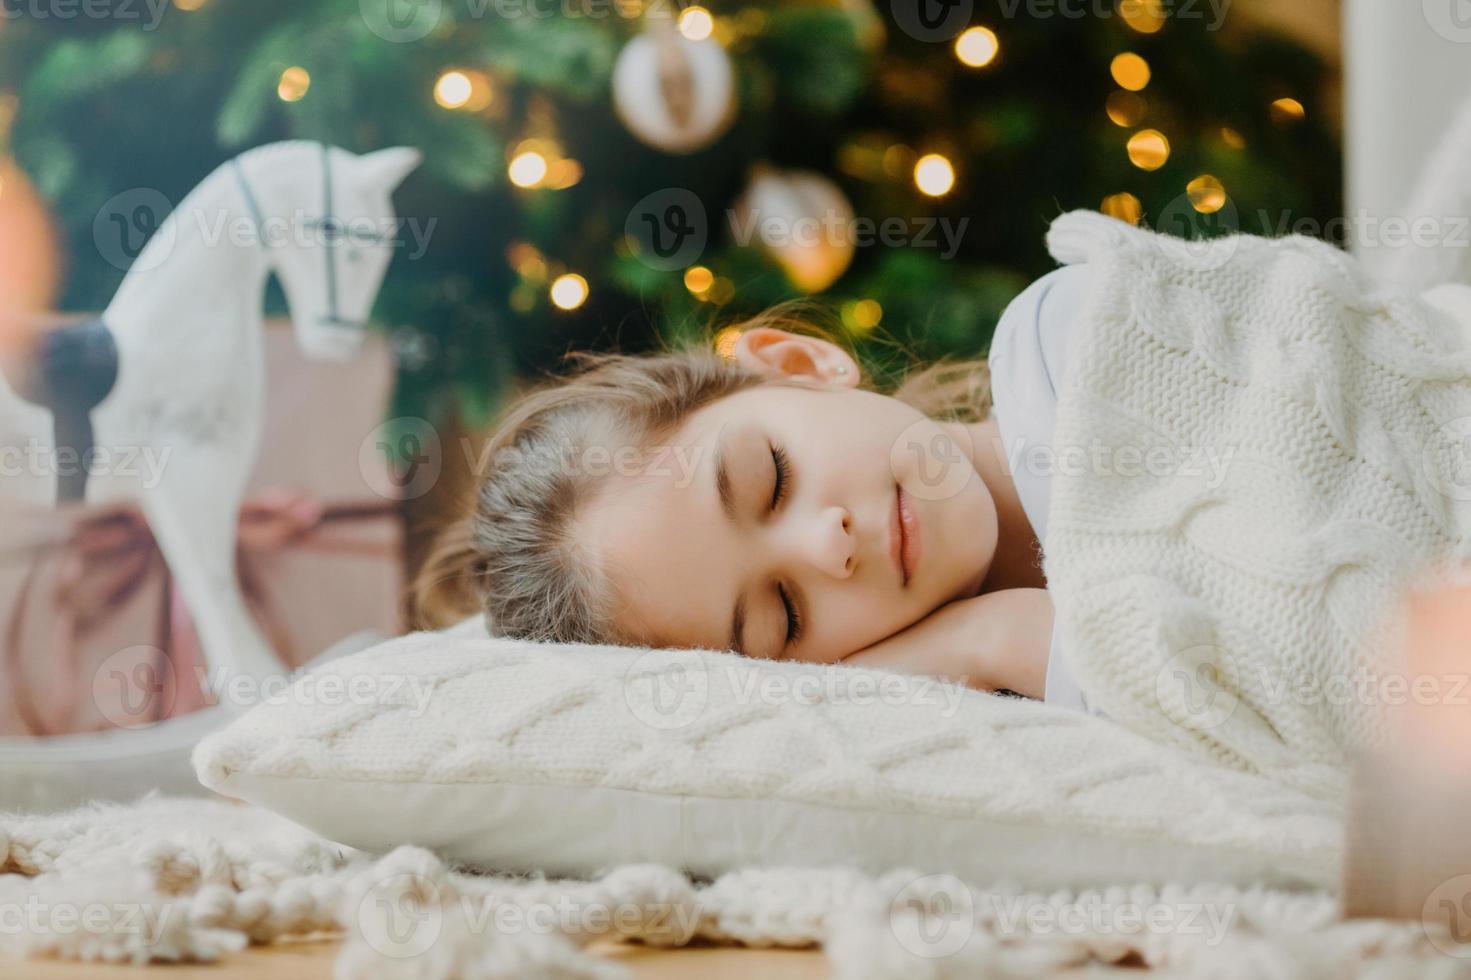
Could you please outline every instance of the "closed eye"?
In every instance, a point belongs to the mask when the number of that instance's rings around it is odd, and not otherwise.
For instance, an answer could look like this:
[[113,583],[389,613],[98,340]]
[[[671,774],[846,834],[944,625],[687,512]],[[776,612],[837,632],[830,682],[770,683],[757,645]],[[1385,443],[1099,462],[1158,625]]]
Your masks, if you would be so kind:
[[788,646],[796,643],[802,635],[802,618],[796,606],[784,586],[778,585],[777,591],[786,613],[788,621],[786,640]]
[[789,459],[784,449],[774,444],[771,448],[774,465],[775,476],[771,501],[771,510],[777,509],[786,497],[789,491],[791,472]]
[[[785,450],[781,447],[773,444],[771,448],[775,474],[770,508],[775,511],[790,494],[792,476],[790,460]],[[801,638],[803,627],[802,618],[796,604],[785,587],[778,583],[777,592],[787,618],[786,645],[790,646]]]

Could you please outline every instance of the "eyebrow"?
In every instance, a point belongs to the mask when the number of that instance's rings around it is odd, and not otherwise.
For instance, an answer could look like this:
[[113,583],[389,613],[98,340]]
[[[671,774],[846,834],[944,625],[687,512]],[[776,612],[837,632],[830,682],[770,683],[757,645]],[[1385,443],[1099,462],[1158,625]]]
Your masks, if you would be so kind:
[[[725,456],[725,440],[720,438],[715,448],[715,482],[722,509],[728,521],[733,525],[739,523],[734,491]],[[744,635],[747,607],[745,594],[743,590],[737,597],[731,623],[731,631],[728,643],[729,649],[744,655]]]

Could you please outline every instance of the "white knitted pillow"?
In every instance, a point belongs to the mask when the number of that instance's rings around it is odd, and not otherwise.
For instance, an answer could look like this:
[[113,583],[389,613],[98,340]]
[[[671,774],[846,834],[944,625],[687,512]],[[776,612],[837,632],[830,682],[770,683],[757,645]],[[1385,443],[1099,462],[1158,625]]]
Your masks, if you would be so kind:
[[531,644],[490,638],[473,626],[442,633],[417,633],[320,666],[296,679],[286,694],[256,707],[196,747],[194,767],[206,787],[267,807],[345,845],[377,850],[412,841],[472,867],[581,876],[627,862],[658,862],[708,876],[755,865],[849,865],[873,872],[905,867],[1033,887],[1201,880],[1329,885],[1337,874],[1341,819],[1335,808],[1259,778],[1201,762],[1078,711],[969,691],[926,678],[848,667],[754,661],[725,653]]

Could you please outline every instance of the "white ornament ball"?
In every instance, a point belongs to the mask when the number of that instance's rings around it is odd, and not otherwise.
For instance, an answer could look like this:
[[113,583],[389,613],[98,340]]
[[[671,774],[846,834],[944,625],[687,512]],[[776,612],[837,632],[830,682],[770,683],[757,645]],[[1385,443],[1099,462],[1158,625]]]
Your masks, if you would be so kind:
[[829,178],[814,172],[777,170],[759,166],[735,207],[734,228],[744,229],[782,268],[793,285],[806,293],[822,292],[842,277],[855,255],[854,209],[842,192]]
[[668,26],[638,34],[623,48],[614,66],[612,86],[615,109],[626,127],[642,142],[669,153],[686,154],[710,145],[724,133],[734,118],[736,105],[734,72],[729,56],[720,44],[710,39],[691,41]]

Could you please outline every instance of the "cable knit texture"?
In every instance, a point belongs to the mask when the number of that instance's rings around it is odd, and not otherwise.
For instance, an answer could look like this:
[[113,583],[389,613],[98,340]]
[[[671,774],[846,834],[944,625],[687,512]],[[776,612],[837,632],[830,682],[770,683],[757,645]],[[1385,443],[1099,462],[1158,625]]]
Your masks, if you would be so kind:
[[1313,239],[1239,236],[1198,244],[1151,233],[1091,212],[1073,212],[1054,221],[1048,243],[1061,262],[1087,261],[1096,269],[1059,399],[1046,571],[1056,605],[1062,650],[1091,704],[1135,731],[1328,799],[1342,795],[1347,753],[1382,739],[1394,690],[1385,679],[1403,672],[1398,599],[1406,587],[1454,577],[1471,539],[1471,324],[1460,324],[1409,294],[1377,290],[1348,255]]
[[[326,815],[321,780],[386,786],[376,813],[391,826],[421,830],[427,791],[403,792],[402,785],[520,784],[633,791],[653,815],[664,801],[688,798],[784,801],[844,810],[966,819],[980,835],[992,824],[1057,828],[1060,839],[1109,837],[1224,848],[1277,857],[1320,883],[1335,878],[1342,827],[1338,808],[1281,785],[1204,761],[1079,712],[952,687],[944,698],[933,679],[844,666],[764,662],[724,653],[528,643],[455,632],[414,634],[321,666],[298,680],[286,696],[254,709],[199,744],[193,760],[204,785],[272,808],[350,846],[368,846],[355,804]],[[503,813],[486,813],[443,844],[450,858],[466,860],[455,842],[502,832]],[[731,855],[731,841],[683,837],[685,863],[726,871],[700,851]],[[542,852],[521,854],[529,867],[557,867],[560,856],[556,835],[541,835]],[[382,692],[383,698],[322,703],[327,688]],[[746,864],[768,859],[754,830]],[[426,703],[415,702],[405,676],[429,693]],[[859,840],[850,860],[864,858]]]

